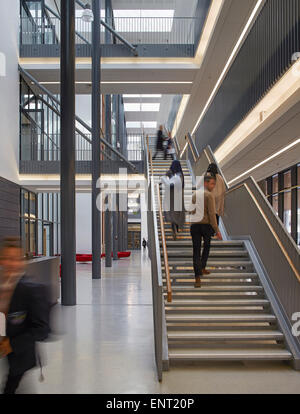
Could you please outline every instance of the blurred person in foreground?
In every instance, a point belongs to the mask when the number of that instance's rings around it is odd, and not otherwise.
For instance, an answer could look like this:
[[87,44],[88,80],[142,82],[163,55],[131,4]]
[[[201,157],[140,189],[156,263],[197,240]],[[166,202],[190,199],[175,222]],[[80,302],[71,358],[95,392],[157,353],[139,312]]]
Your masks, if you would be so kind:
[[[214,197],[212,193],[216,184],[216,178],[211,175],[206,175],[204,178],[204,209],[202,217],[197,217],[198,211],[201,211],[200,206],[196,204],[203,202],[203,199],[198,192],[202,190],[195,191],[192,198],[192,205],[196,207],[190,212],[192,220],[191,231],[193,246],[193,263],[195,275],[195,288],[201,288],[201,277],[210,273],[206,268],[207,263],[210,251],[211,241],[212,236],[216,233],[218,240],[223,240],[217,223],[215,203]],[[202,254],[201,255],[201,250],[202,238],[204,242]]]
[[25,372],[33,368],[37,365],[36,347],[36,342],[45,340],[49,334],[49,312],[50,308],[45,286],[26,281],[24,254],[19,238],[6,238],[3,243],[0,250],[0,311],[2,314],[2,321],[5,317],[6,326],[5,327],[6,335],[0,338],[0,358],[7,357],[9,369],[6,384],[4,388],[4,394],[14,394],[18,387]]

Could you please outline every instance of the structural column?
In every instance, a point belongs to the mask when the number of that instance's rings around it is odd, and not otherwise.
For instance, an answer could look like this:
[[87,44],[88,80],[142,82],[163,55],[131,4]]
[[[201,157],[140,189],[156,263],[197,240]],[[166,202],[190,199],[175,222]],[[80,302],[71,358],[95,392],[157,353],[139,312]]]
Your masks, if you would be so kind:
[[105,212],[105,266],[107,267],[111,267],[112,265],[112,259],[111,255],[112,251],[112,228],[111,223],[112,215],[111,211],[112,201],[111,196],[112,198],[112,194],[111,194],[107,196],[107,201],[106,203],[108,207]]
[[[105,22],[111,27],[113,27],[113,16],[111,0],[105,0]],[[110,32],[106,29],[105,32],[105,43],[107,44],[111,44],[112,42],[112,36]]]
[[71,306],[76,304],[76,240],[75,207],[75,7],[74,0],[66,0],[61,3],[61,254],[62,276],[61,281],[62,301],[62,305]]
[[92,279],[101,279],[101,213],[97,206],[97,199],[100,194],[100,190],[97,186],[98,179],[100,178],[100,139],[101,117],[101,92],[100,83],[101,79],[100,75],[101,68],[100,23],[101,0],[92,0],[92,6],[94,17],[92,28]]
[[115,200],[114,206],[115,204],[115,209],[113,212],[113,260],[117,260],[118,258],[118,217],[119,211],[118,213],[119,207],[119,196],[117,193],[113,195],[115,198],[114,202]]

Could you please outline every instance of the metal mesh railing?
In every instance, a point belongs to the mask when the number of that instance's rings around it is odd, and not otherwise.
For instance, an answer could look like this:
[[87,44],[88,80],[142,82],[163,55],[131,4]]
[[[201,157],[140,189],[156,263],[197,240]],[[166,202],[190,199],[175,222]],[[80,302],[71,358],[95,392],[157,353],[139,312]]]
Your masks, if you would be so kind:
[[[114,26],[116,31],[126,38],[127,41],[135,45],[140,44],[171,44],[193,45],[195,42],[195,33],[197,26],[197,19],[192,17],[188,18],[145,17],[123,17],[121,18],[114,18]],[[20,45],[51,45],[60,43],[60,38],[61,20],[56,17],[49,17],[46,22],[43,18],[34,18],[22,17],[20,23]],[[85,22],[80,18],[75,18],[76,40],[76,44],[87,44],[92,42],[92,23]],[[100,43],[105,44],[105,33],[106,29],[102,26]],[[120,44],[121,42],[115,38],[114,43]]]

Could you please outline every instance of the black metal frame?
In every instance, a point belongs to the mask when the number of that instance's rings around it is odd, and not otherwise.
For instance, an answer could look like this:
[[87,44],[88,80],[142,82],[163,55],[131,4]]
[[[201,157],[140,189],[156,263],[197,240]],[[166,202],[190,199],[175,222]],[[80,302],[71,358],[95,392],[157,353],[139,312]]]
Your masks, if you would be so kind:
[[[269,177],[259,183],[269,202],[275,208],[274,201],[274,196],[278,196],[278,209],[277,213],[282,222],[284,222],[284,211],[285,207],[284,202],[284,196],[287,191],[291,191],[291,235],[296,244],[300,244],[300,235],[298,235],[298,220],[299,222],[298,214],[298,210],[300,210],[300,205],[298,205],[298,191],[300,191],[300,179],[298,179],[298,168],[300,171],[300,164],[296,164]],[[291,187],[285,187],[284,180],[285,174],[291,172]],[[274,187],[273,182],[274,177],[278,177],[278,191],[275,191]],[[300,172],[299,175],[300,178]]]

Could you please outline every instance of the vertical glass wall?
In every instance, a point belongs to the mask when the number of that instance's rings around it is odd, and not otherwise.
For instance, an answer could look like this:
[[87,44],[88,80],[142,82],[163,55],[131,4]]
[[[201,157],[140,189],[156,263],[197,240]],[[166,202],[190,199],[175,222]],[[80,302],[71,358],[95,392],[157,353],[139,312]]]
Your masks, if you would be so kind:
[[52,256],[60,253],[60,193],[40,193],[36,194],[25,189],[21,189],[21,235],[26,255],[29,256]]
[[295,242],[300,246],[300,164],[297,164],[266,179],[260,182],[260,186],[277,214],[284,224],[287,230],[291,235]]
[[46,95],[41,95],[37,96],[24,80],[22,77],[20,83],[20,160],[47,161],[56,161],[60,159],[60,118],[59,113],[52,100]]

